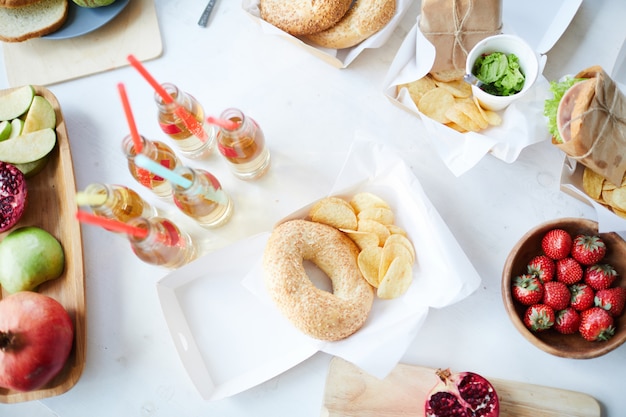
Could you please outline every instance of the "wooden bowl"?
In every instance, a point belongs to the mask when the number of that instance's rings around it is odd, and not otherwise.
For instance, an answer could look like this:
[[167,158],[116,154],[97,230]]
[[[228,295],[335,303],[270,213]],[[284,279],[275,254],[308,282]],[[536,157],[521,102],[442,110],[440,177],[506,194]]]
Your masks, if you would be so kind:
[[607,341],[590,342],[585,340],[578,334],[565,335],[551,329],[541,332],[532,332],[523,324],[523,315],[527,307],[512,298],[512,282],[515,277],[526,272],[527,263],[536,255],[542,253],[541,246],[541,240],[545,233],[554,228],[560,228],[569,232],[572,236],[579,233],[592,234],[598,234],[605,242],[607,246],[607,252],[603,261],[612,265],[619,274],[613,286],[626,286],[626,243],[617,233],[598,233],[598,224],[594,221],[577,218],[563,218],[550,221],[539,225],[526,233],[513,248],[506,260],[503,271],[502,280],[502,294],[504,305],[511,320],[520,333],[535,346],[553,355],[566,358],[581,359],[587,359],[601,356],[617,348],[626,341],[626,312],[621,316],[615,319],[615,335]]

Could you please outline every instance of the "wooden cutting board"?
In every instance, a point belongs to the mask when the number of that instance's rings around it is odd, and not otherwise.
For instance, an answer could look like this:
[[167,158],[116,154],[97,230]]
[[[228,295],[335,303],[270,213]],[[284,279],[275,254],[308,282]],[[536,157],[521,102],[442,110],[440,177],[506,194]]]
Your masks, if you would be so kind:
[[110,22],[95,31],[79,37],[59,40],[49,39],[32,39],[21,43],[2,43],[7,78],[10,86],[15,87],[27,84],[48,85],[129,65],[126,58],[132,52],[141,62],[158,57],[162,52],[162,42],[155,8],[154,0],[131,0],[124,10]]
[[[328,372],[321,417],[396,417],[401,416],[424,417],[423,405],[428,392],[437,383],[438,378],[435,374],[435,369],[404,364],[400,364],[383,380],[373,377],[352,364],[339,358],[333,358]],[[586,394],[542,386],[489,378],[500,398],[500,417],[601,417],[600,404],[592,397]]]

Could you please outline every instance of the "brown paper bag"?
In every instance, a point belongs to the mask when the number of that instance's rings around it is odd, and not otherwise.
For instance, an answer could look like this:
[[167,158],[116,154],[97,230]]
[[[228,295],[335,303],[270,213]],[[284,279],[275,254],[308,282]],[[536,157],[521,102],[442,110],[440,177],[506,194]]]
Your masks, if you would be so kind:
[[617,85],[600,66],[593,66],[582,71],[574,77],[579,78],[595,79],[595,90],[589,103],[580,115],[574,116],[570,123],[578,122],[576,130],[572,129],[572,137],[570,141],[556,145],[572,158],[601,175],[617,186],[621,185],[626,169],[626,98]]
[[502,25],[502,0],[422,0],[419,27],[424,36],[436,47],[436,57],[431,71],[435,76],[438,72],[443,78],[448,74],[453,74],[452,76],[462,77],[465,71],[466,58],[470,50],[481,40],[487,37],[501,33]]

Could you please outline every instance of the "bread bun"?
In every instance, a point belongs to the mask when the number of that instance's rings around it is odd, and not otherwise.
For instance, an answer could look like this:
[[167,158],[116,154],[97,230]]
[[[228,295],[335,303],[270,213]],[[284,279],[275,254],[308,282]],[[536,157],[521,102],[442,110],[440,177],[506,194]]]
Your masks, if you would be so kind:
[[352,0],[260,0],[259,8],[261,18],[273,25],[292,35],[297,36],[309,34],[322,31],[336,24],[346,13],[350,7]]
[[345,15],[338,23],[326,30],[320,32],[305,36],[309,41],[319,46],[327,48],[338,49],[348,48],[354,46],[373,35],[381,29],[391,20],[395,13],[396,9],[396,0],[356,0],[352,6]]
[[[0,7],[0,40],[6,42],[19,42],[34,38],[43,36],[58,30],[66,20],[68,11],[68,0],[41,0],[34,3],[18,7]],[[21,0],[15,0],[15,4]]]
[[[269,293],[278,308],[294,326],[313,338],[329,341],[335,341],[348,337],[362,327],[366,320],[373,303],[374,293],[373,289],[363,277],[357,263],[359,250],[353,241],[334,227],[310,221],[295,219],[281,224],[274,229],[266,246],[263,259],[264,279]],[[332,281],[333,293],[315,287],[309,278],[304,267],[304,260],[314,262]]]

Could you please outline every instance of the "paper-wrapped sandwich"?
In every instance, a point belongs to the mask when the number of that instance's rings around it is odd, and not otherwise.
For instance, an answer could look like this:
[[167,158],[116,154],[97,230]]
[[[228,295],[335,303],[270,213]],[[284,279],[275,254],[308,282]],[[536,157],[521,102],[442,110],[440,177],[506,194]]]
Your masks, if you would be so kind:
[[552,142],[565,152],[568,156],[602,176],[617,186],[621,185],[626,169],[626,98],[617,85],[600,66],[593,66],[580,72],[573,77],[568,77],[560,82],[552,82],[550,87],[555,97],[546,100],[544,113],[548,118],[548,127],[553,137]]
[[487,37],[501,33],[502,29],[502,0],[422,0],[419,28],[425,37],[435,46],[436,52],[435,61],[431,70],[432,76],[441,81],[449,81],[462,78],[465,72],[466,59],[469,52],[478,42]]

